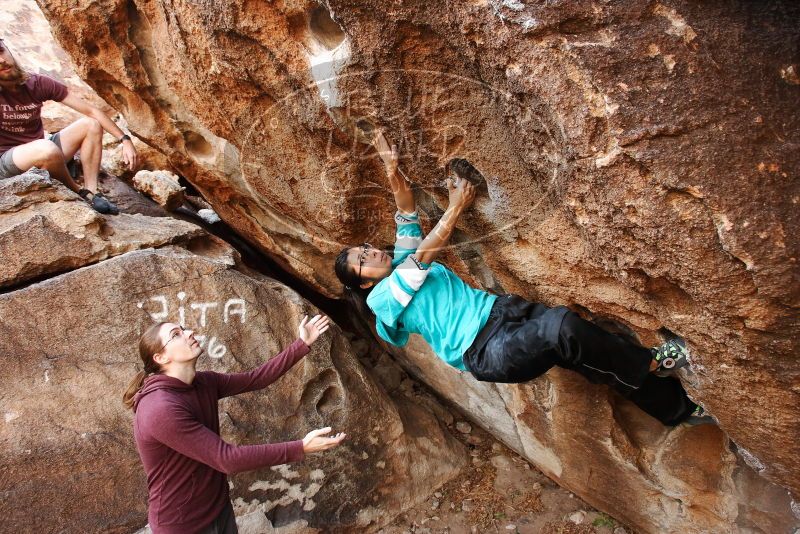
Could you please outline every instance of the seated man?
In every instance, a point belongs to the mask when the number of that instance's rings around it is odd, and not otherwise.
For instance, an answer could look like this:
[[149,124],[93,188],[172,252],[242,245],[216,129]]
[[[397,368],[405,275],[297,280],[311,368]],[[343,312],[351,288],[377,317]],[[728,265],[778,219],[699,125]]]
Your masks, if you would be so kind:
[[[123,159],[132,171],[136,167],[137,154],[130,138],[100,110],[86,102],[78,96],[70,93],[65,85],[47,76],[27,73],[21,69],[5,43],[0,38],[0,179],[20,174],[35,166],[49,171],[50,175],[83,197],[97,212],[114,214],[118,213],[117,207],[99,192],[97,182],[101,158],[103,129],[107,131],[123,142]],[[86,116],[46,139],[40,114],[43,102],[50,100],[58,101]],[[71,176],[66,165],[79,150],[83,171],[84,188],[80,188]]]

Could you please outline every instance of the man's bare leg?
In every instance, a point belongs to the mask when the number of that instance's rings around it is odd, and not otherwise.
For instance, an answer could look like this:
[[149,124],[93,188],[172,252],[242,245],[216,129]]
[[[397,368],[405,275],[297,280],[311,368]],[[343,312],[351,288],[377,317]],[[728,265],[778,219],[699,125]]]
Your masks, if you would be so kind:
[[15,147],[11,155],[14,163],[23,172],[35,167],[47,170],[53,178],[61,182],[76,193],[80,190],[80,186],[70,176],[66,166],[63,153],[56,144],[49,140],[38,140]]
[[80,151],[84,182],[85,188],[96,194],[98,190],[98,177],[102,153],[102,143],[103,129],[99,122],[92,118],[86,117],[77,121],[60,131],[59,136],[64,161],[69,161],[76,152]]

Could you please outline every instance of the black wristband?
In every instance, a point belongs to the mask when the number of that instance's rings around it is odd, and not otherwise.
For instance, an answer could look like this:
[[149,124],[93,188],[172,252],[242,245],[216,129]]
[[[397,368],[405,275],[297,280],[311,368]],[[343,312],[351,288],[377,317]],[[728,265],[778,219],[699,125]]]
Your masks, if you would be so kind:
[[120,143],[125,141],[126,140],[131,140],[131,138],[129,135],[125,134],[123,134],[123,136],[118,139],[120,140],[118,140]]

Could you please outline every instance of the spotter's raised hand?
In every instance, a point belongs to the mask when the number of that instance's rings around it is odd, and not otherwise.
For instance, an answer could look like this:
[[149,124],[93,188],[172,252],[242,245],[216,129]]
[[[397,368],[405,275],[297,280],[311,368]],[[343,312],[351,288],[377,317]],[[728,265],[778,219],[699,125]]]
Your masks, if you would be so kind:
[[299,326],[299,337],[309,346],[313,344],[321,334],[328,330],[330,323],[330,319],[326,316],[318,314],[309,320],[307,315],[304,316]]

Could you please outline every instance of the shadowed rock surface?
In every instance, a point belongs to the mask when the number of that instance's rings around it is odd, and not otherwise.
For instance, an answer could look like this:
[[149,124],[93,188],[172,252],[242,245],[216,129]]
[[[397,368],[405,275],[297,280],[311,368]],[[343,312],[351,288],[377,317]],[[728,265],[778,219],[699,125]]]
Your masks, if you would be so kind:
[[[559,372],[526,386],[479,387],[482,401],[463,399],[464,380],[425,351],[407,350],[397,355],[446,398],[464,401],[473,417],[587,501],[648,532],[750,529],[747,495],[764,492],[768,481],[800,494],[798,331],[798,179],[800,137],[797,4],[793,2],[696,4],[687,2],[486,2],[457,3],[349,1],[278,3],[173,4],[157,0],[94,2],[39,1],[58,39],[74,60],[80,75],[108,102],[125,115],[133,132],[168,155],[172,166],[191,181],[225,221],[292,272],[328,294],[339,292],[330,263],[341,246],[366,240],[391,242],[391,197],[376,155],[363,145],[373,128],[383,128],[405,156],[400,166],[415,185],[422,215],[436,220],[445,201],[443,167],[453,157],[467,158],[487,178],[487,191],[464,218],[446,263],[474,285],[571,307],[631,328],[645,344],[657,344],[662,328],[684,337],[695,353],[693,374],[682,377],[691,395],[719,420],[721,431],[651,428],[653,422],[581,379]],[[728,437],[758,476],[742,476]],[[787,496],[774,515],[796,525]],[[647,458],[668,462],[668,470],[654,469]],[[683,469],[682,465],[704,465],[708,471]],[[709,479],[694,478],[696,472],[716,473]],[[651,495],[645,504],[630,496]],[[567,446],[575,433],[580,447]]]

